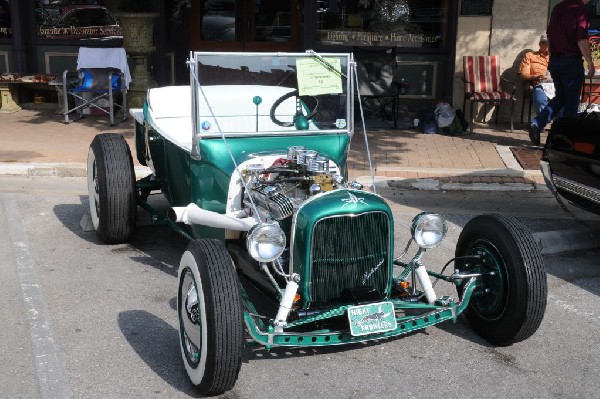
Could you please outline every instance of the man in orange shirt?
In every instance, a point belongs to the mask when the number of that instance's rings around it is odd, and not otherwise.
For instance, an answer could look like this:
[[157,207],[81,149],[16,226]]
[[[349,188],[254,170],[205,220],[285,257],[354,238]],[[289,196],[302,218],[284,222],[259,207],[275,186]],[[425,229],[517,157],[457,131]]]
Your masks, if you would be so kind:
[[531,51],[526,53],[521,62],[518,73],[523,79],[532,81],[532,89],[531,93],[534,111],[537,116],[547,105],[549,100],[548,94],[544,90],[542,83],[550,81],[547,74],[550,55],[548,49],[548,38],[544,33],[540,38],[538,51]]

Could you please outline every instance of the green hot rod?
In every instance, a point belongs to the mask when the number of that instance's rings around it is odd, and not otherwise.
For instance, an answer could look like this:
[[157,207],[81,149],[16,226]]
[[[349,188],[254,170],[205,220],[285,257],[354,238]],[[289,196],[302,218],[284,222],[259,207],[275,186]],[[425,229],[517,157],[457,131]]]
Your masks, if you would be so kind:
[[[509,345],[532,336],[542,321],[547,299],[546,275],[538,245],[520,222],[501,215],[481,215],[469,221],[460,234],[450,272],[428,270],[422,262],[425,251],[437,246],[445,237],[448,225],[439,214],[421,213],[412,222],[410,243],[417,245],[414,257],[405,261],[394,253],[394,225],[392,211],[384,199],[375,192],[347,179],[347,154],[354,130],[356,67],[352,54],[320,54],[310,51],[303,53],[191,53],[189,63],[191,85],[150,89],[143,109],[130,110],[135,119],[135,151],[138,163],[148,166],[153,173],[136,181],[131,152],[122,136],[106,134],[95,136],[88,153],[88,180],[90,211],[98,236],[105,243],[127,242],[135,229],[137,206],[151,213],[153,221],[167,224],[191,240],[180,261],[177,289],[180,351],[189,378],[202,394],[219,394],[232,388],[237,380],[247,335],[265,348],[340,345],[395,337],[458,317],[463,312],[476,332],[495,345]],[[166,213],[149,204],[149,194],[160,190],[171,206]],[[437,296],[431,278],[448,283],[457,294]]]

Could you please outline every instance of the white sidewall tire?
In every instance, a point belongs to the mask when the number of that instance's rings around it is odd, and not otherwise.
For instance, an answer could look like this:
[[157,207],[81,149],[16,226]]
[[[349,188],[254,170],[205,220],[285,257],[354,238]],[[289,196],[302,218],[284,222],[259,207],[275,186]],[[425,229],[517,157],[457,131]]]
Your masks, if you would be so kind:
[[89,201],[90,213],[91,218],[94,229],[98,230],[99,220],[97,209],[98,204],[96,197],[96,184],[95,180],[96,163],[96,157],[92,148],[90,147],[88,152],[87,165],[87,184]]
[[[232,259],[223,242],[215,239],[198,239],[190,242],[181,259],[178,276],[177,307],[180,351],[183,359],[185,368],[190,380],[203,395],[210,396],[222,394],[235,386],[242,364],[242,357],[244,342],[244,328],[242,304],[238,277],[232,265]],[[196,291],[189,290],[195,284]]]
[[181,303],[182,295],[179,291],[179,286],[184,273],[189,269],[194,277],[198,296],[201,327],[201,337],[202,339],[200,357],[198,365],[196,368],[191,367],[188,362],[185,350],[182,344],[180,326],[178,326],[181,356],[187,373],[190,379],[195,386],[201,383],[205,373],[207,352],[207,326],[205,302],[204,293],[202,288],[202,284],[196,260],[190,251],[186,251],[182,256],[180,263],[178,277],[178,302],[177,306],[178,312],[178,323],[180,323],[179,317],[179,313],[182,308],[183,304]]
[[94,136],[88,152],[88,169],[87,178],[91,217],[98,236],[105,244],[120,244],[128,241],[134,232],[137,208],[137,200],[135,176],[131,154],[129,147],[122,135],[105,133]]

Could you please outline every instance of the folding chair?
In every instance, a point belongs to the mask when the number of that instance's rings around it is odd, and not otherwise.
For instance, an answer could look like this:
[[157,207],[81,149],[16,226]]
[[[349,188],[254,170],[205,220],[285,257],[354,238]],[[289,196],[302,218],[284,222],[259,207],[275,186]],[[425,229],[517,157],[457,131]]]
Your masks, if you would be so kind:
[[398,93],[395,77],[396,71],[396,61],[394,52],[390,54],[384,53],[361,53],[356,56],[360,100],[364,110],[390,126],[392,121],[395,128],[396,126],[397,100]]
[[[131,81],[131,77],[125,49],[121,47],[110,48],[80,47],[77,60],[77,71],[64,71],[62,85],[63,91],[65,123],[69,123],[68,113],[77,111],[79,118],[83,117],[83,109],[92,107],[108,114],[111,120],[111,125],[114,125],[114,106],[121,108],[123,112],[123,120],[127,119],[128,115],[126,108],[126,98],[127,90]],[[101,100],[109,100],[109,111],[97,104]],[[70,110],[68,100],[69,96],[75,100],[75,107]],[[120,105],[115,103],[115,95],[124,97]],[[109,86],[109,81],[114,83]],[[87,74],[82,70],[88,70]],[[89,89],[94,86],[94,90]],[[89,95],[93,97],[91,101]]]
[[[66,70],[63,74],[63,98],[65,123],[70,123],[69,117],[69,113],[76,111],[78,115],[76,120],[84,118],[83,109],[93,107],[110,116],[110,126],[115,126],[115,105],[123,111],[123,122],[127,119],[126,101],[127,95],[127,87],[124,81],[124,75],[119,69],[113,68],[82,68],[78,70],[79,80],[75,85],[70,85],[68,77],[70,71]],[[108,100],[109,106],[108,110],[97,104],[103,99]],[[75,101],[75,106],[69,109],[69,96],[73,97]],[[121,104],[115,103],[115,94],[121,93]],[[90,97],[86,98],[83,93],[89,93]]]
[[[480,102],[484,103],[484,112],[487,112],[487,104],[490,103],[498,106],[504,102],[511,102],[510,131],[513,132],[513,122],[516,86],[514,82],[506,80],[500,76],[500,64],[498,56],[463,56],[463,65],[465,88],[465,94],[463,104],[463,114],[465,111],[466,101],[470,100],[470,132],[473,133],[474,107],[474,102]],[[512,84],[512,92],[510,93],[502,90],[501,85],[502,81]],[[496,112],[496,125],[498,122],[498,112]]]

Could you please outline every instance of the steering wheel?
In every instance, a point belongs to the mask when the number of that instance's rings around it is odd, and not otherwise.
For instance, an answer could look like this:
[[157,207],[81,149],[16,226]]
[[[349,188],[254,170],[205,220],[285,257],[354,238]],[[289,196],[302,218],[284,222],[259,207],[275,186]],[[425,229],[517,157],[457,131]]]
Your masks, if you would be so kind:
[[[304,101],[301,101],[298,90],[294,90],[282,96],[274,102],[270,110],[270,118],[274,124],[284,127],[290,127],[294,126],[299,130],[308,130],[308,121],[316,115],[319,105],[318,97],[310,96],[314,100],[315,104],[314,108],[306,115],[302,113]],[[277,108],[286,100],[292,97],[296,97],[296,113],[292,122],[284,122],[279,120],[275,115]]]

